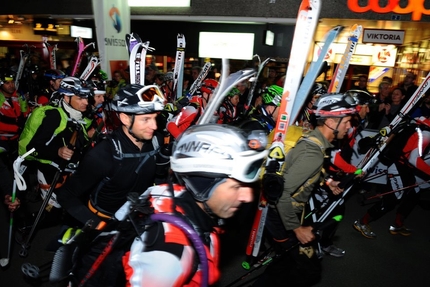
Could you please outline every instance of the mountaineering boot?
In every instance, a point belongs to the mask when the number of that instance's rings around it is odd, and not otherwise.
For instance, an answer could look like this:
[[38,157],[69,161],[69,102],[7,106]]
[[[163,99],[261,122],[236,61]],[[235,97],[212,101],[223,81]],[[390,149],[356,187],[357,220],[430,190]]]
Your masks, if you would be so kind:
[[389,231],[392,235],[396,235],[399,234],[405,236],[407,236],[411,235],[411,230],[406,228],[405,226],[398,227],[396,226],[391,225],[389,229]]
[[372,231],[371,230],[369,225],[365,224],[361,224],[359,220],[356,220],[353,225],[353,226],[357,231],[361,232],[361,233],[364,237],[369,238],[371,239],[376,238],[376,234]]
[[345,254],[345,250],[342,249],[334,245],[329,245],[331,246],[322,247],[322,249],[325,253],[335,257],[343,257]]

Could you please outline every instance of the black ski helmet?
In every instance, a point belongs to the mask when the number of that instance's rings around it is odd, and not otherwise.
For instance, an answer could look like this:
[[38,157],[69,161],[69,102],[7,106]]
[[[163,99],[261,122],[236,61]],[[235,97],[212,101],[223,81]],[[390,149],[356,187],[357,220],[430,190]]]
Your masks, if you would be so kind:
[[375,99],[371,94],[366,91],[355,89],[351,90],[349,90],[345,93],[353,97],[356,102],[357,105],[366,105],[370,103],[373,103]]
[[66,76],[66,75],[63,71],[55,69],[49,69],[44,73],[44,77],[49,81],[50,80],[64,79]]
[[119,89],[117,93],[110,104],[111,109],[117,112],[120,112],[128,114],[147,114],[162,111],[164,108],[165,99],[163,95],[158,86],[154,85],[149,85],[145,86],[138,84],[130,84],[120,89]]
[[59,89],[58,88],[58,92],[60,95],[73,96],[77,96],[83,98],[88,98],[91,94],[91,88],[83,81],[75,77],[66,77],[61,81]]

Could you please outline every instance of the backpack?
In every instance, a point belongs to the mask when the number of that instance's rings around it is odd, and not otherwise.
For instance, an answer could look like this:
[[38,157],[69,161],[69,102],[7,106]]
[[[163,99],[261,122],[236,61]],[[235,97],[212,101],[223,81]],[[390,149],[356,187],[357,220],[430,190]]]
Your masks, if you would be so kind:
[[[22,155],[29,151],[28,145],[38,130],[43,121],[46,116],[46,112],[50,110],[58,110],[60,115],[61,119],[50,140],[45,144],[47,145],[51,142],[53,138],[66,129],[68,124],[69,118],[62,108],[57,107],[49,105],[41,106],[34,109],[28,118],[26,122],[23,130],[20,136],[19,141],[18,151],[19,155]],[[30,160],[35,160],[45,164],[51,164],[52,161],[38,158],[37,150],[30,155],[25,159]],[[84,132],[91,124],[91,120],[84,118],[82,120],[85,122],[84,127],[85,127]]]
[[404,124],[400,124],[398,129],[395,133],[393,137],[386,146],[381,152],[379,156],[379,161],[386,166],[390,166],[395,163],[399,161],[404,155],[403,150],[411,136],[417,131],[417,129],[423,128],[423,125],[419,125],[415,123],[406,123]]
[[[262,173],[262,178],[263,192],[269,204],[276,205],[283,192],[284,186],[284,180],[282,174],[282,170],[275,173],[273,172],[267,172],[266,173],[264,169]],[[298,142],[302,141],[306,141],[310,142],[319,146],[324,157],[326,157],[325,153],[325,149],[323,145],[320,140],[315,137],[308,135],[306,131],[305,133],[302,126],[293,125],[288,127],[287,133],[284,140],[284,154],[286,159],[289,152],[296,146]],[[304,185],[308,185],[314,182],[319,178],[320,174],[318,172],[315,176],[308,180],[307,180],[305,184],[298,189],[304,188]],[[269,139],[273,138],[273,131],[269,134]],[[285,167],[285,163],[283,166]]]
[[[160,146],[156,135],[152,136],[152,144],[154,148],[152,151],[147,152],[143,153],[139,152],[135,153],[123,153],[120,141],[116,139],[110,134],[105,140],[111,141],[110,142],[113,157],[116,163],[114,166],[117,167],[110,175],[105,177],[97,186],[95,191],[91,194],[95,196],[90,196],[90,200],[93,206],[98,206],[97,201],[97,196],[99,192],[103,187],[107,183],[111,180],[118,174],[121,168],[122,164],[122,160],[125,158],[138,158],[136,157],[142,158],[138,167],[135,172],[137,173],[142,167],[145,163],[150,157],[157,156],[160,150]],[[103,210],[99,210],[106,214],[111,214],[108,212]]]

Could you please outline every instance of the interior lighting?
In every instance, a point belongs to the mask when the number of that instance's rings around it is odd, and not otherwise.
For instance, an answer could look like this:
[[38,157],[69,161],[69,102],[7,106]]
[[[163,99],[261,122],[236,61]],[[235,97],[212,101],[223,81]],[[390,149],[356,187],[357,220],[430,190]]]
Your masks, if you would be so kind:
[[128,5],[131,7],[190,7],[190,4],[191,0],[128,0]]

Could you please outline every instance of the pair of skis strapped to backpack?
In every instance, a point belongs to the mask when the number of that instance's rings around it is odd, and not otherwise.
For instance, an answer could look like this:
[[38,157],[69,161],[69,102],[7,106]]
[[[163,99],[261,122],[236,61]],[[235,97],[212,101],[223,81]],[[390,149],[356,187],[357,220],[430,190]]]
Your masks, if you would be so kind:
[[211,68],[211,62],[206,62],[204,66],[202,68],[198,76],[191,86],[189,91],[187,93],[187,97],[190,98],[191,98],[198,89],[200,89],[203,81],[207,76]]
[[83,40],[81,37],[77,37],[75,41],[77,42],[77,54],[75,60],[75,61],[71,74],[71,76],[75,76],[79,71],[79,67],[81,63],[84,51],[88,49],[91,45],[94,49],[95,45],[95,43],[94,42],[88,43],[90,44],[85,45]]
[[[288,127],[290,123],[294,101],[297,100],[304,102],[308,95],[300,95],[304,99],[296,99],[296,95],[300,84],[306,63],[306,60],[311,46],[318,21],[321,8],[321,0],[303,0],[300,5],[291,49],[282,98],[277,121],[273,134],[274,136],[271,150],[278,149],[280,154],[284,155],[283,144]],[[257,256],[259,251],[264,227],[265,219],[267,215],[268,207],[267,201],[261,191],[258,207],[246,249],[246,254],[248,258]],[[249,267],[249,262],[246,261],[241,264],[245,268]],[[267,158],[267,165],[272,160],[278,160]]]
[[266,58],[262,63],[260,58],[257,54],[252,57],[259,59],[258,60],[258,67],[257,72],[251,84],[251,86],[249,90],[248,97],[246,103],[246,108],[250,109],[251,104],[254,94],[255,89],[257,85],[259,77],[262,71],[268,63],[275,60],[271,58]]
[[142,42],[141,38],[136,33],[126,34],[126,45],[129,53],[130,79],[130,83],[135,84],[145,85],[145,77],[146,59],[146,55],[148,51],[153,51],[155,48],[149,47],[150,43],[149,41]]
[[351,58],[355,51],[357,44],[362,32],[362,26],[355,24],[350,29],[350,34],[348,38],[348,42],[343,55],[338,65],[337,66],[328,89],[328,93],[339,93],[342,86],[343,81],[347,72]]
[[185,36],[182,34],[178,34],[177,37],[177,45],[176,52],[175,65],[173,73],[173,90],[176,95],[175,99],[179,99],[182,95],[183,91],[183,77],[184,71],[185,57],[185,53],[186,43]]

